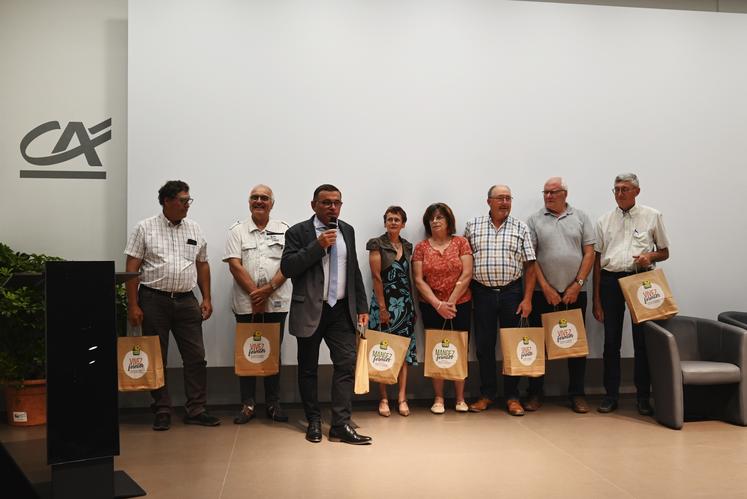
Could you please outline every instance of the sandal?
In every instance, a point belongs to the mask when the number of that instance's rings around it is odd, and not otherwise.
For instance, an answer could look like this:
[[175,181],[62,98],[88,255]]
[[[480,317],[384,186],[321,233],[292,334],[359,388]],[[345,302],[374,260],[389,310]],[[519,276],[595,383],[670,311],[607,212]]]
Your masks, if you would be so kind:
[[381,399],[379,404],[378,411],[379,415],[385,417],[389,417],[391,414],[389,406],[388,401],[387,399]]
[[445,410],[444,403],[443,399],[439,402],[437,397],[430,409],[430,411],[434,414],[444,414]]
[[401,401],[398,401],[398,411],[400,415],[406,417],[410,415],[410,410],[406,399]]

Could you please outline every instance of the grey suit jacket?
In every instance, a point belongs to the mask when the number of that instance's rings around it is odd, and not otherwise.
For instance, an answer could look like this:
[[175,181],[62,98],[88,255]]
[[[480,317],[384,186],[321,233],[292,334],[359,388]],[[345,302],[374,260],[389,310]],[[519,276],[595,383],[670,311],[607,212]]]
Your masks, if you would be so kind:
[[[292,335],[299,337],[311,337],[319,325],[322,313],[324,286],[324,274],[322,261],[325,251],[318,243],[312,215],[310,219],[296,224],[285,232],[285,245],[281,262],[281,270],[284,276],[292,280],[293,288],[289,320],[289,330]],[[346,293],[350,318],[353,326],[357,325],[357,313],[368,313],[364,284],[358,264],[353,227],[339,219],[338,226],[347,247],[346,284]]]

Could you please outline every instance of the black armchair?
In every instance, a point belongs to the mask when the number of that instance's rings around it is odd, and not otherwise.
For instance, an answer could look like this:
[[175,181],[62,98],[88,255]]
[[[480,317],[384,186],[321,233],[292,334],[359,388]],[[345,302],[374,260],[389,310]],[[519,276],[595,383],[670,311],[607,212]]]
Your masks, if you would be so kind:
[[664,321],[650,321],[643,324],[650,368],[657,422],[674,429],[681,429],[685,418],[700,418],[719,419],[747,427],[747,330],[712,320],[683,316],[678,316]]
[[747,329],[747,312],[729,311],[720,313],[718,316],[718,321],[745,329]]

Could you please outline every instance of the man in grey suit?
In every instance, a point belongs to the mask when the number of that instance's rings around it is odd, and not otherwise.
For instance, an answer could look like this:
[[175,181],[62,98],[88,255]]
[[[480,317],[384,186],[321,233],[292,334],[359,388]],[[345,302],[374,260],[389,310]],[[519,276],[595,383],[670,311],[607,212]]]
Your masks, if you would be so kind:
[[292,280],[293,288],[289,321],[289,332],[297,337],[299,386],[308,425],[306,439],[317,444],[322,439],[320,410],[318,401],[317,378],[319,347],[323,338],[329,348],[333,366],[331,394],[332,404],[332,416],[329,440],[355,444],[370,444],[371,438],[357,433],[350,425],[356,354],[355,324],[366,327],[368,319],[365,291],[357,259],[353,227],[338,219],[342,203],[340,190],[331,184],[323,184],[315,190],[311,205],[315,215],[308,220],[295,224],[285,233],[285,245],[281,262],[281,273]]

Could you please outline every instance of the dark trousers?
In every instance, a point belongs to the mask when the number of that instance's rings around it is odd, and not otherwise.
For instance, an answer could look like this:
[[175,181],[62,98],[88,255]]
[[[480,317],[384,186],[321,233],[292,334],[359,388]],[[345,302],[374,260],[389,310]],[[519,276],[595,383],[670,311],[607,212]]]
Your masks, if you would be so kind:
[[298,375],[300,392],[307,421],[321,421],[321,414],[319,406],[317,381],[318,375],[319,348],[323,338],[328,347],[333,365],[333,371],[331,391],[332,413],[331,426],[338,427],[349,424],[352,411],[352,399],[356,353],[356,333],[349,314],[347,298],[337,302],[334,307],[324,304],[319,325],[313,335],[305,338],[297,337],[298,347]]
[[[235,314],[236,323],[250,323],[254,322],[265,323],[280,323],[280,344],[282,345],[284,334],[284,329],[287,312],[275,312],[271,313],[251,314]],[[256,387],[258,377],[254,376],[239,376],[241,403],[247,405],[254,407],[255,403]],[[279,382],[280,378],[279,374],[264,377],[265,401],[268,405],[279,403]],[[282,367],[282,355],[278,366]]]
[[[500,290],[490,289],[472,280],[471,288],[473,295],[475,326],[475,337],[481,384],[480,389],[481,396],[493,400],[497,397],[497,379],[496,344],[500,327],[515,327],[519,325],[520,316],[515,313],[523,297],[523,288],[520,280]],[[518,398],[518,383],[521,377],[503,376],[504,394],[507,399]]]
[[[185,406],[188,416],[196,416],[205,411],[207,383],[207,373],[202,331],[202,318],[199,304],[195,296],[191,293],[173,298],[153,291],[141,285],[138,292],[138,303],[143,312],[143,335],[159,335],[164,369],[167,365],[169,338],[169,331],[173,334],[183,361],[183,372],[186,401]],[[171,401],[168,389],[168,382],[161,388],[150,392],[154,400],[152,407],[156,413],[170,413]]]
[[[619,390],[621,379],[620,354],[626,303],[617,279],[631,274],[625,272],[615,273],[602,270],[600,282],[600,295],[601,303],[604,314],[604,330],[605,336],[603,357],[604,361],[603,377],[607,396],[616,400],[619,396]],[[650,376],[643,328],[639,325],[632,324],[632,331],[634,350],[634,381],[639,399],[648,399],[650,395]]]
[[425,302],[420,302],[420,310],[424,327],[426,329],[447,329],[459,331],[465,331],[469,332],[470,328],[470,319],[472,308],[472,304],[470,301],[457,305],[457,314],[453,319],[447,320],[440,316],[433,306]]
[[[584,395],[584,381],[586,365],[586,357],[567,358],[567,363],[569,379],[568,392],[569,397]],[[549,304],[540,290],[533,293],[532,306],[532,312],[529,318],[530,325],[534,327],[542,327],[541,314],[567,309],[565,304],[560,304],[555,307]],[[582,312],[582,317],[585,325],[585,316],[587,304],[587,293],[583,291],[579,293],[577,301],[567,307],[568,310],[575,309],[580,309]],[[543,392],[544,376],[534,378],[530,378],[529,387],[529,395],[541,396]]]

